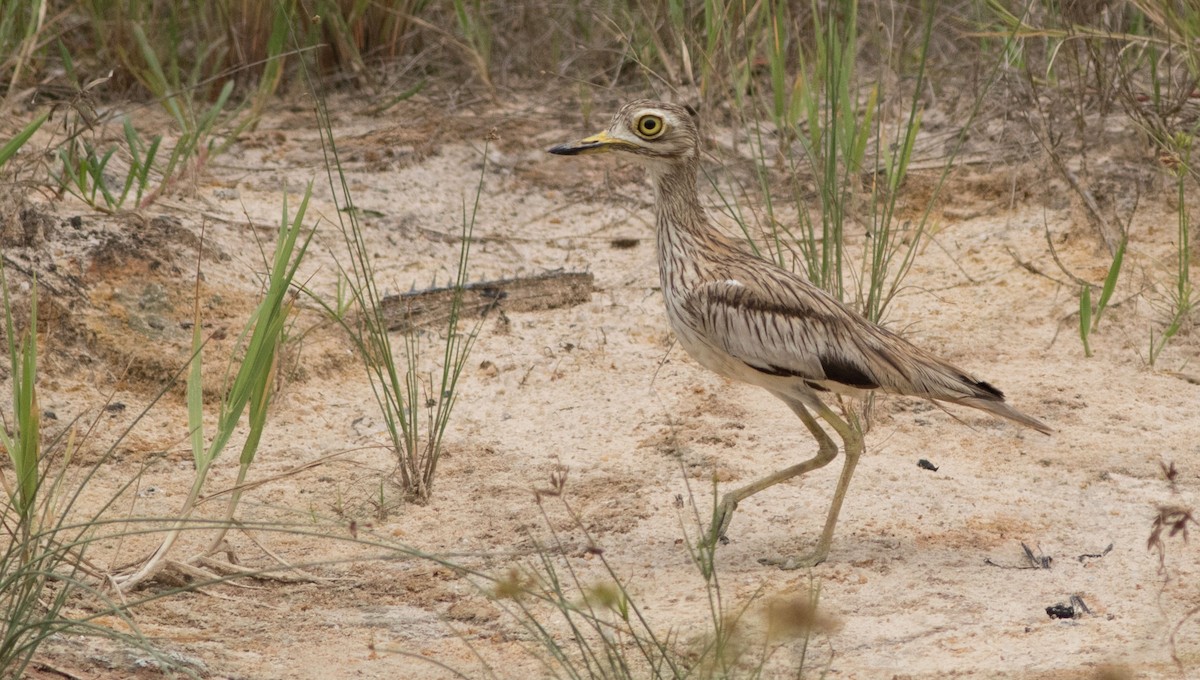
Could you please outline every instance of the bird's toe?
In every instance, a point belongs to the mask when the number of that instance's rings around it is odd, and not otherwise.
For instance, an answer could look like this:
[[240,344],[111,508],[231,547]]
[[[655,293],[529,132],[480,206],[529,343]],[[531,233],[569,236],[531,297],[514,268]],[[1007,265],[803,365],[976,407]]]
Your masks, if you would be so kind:
[[828,550],[817,550],[810,553],[798,556],[792,555],[777,557],[767,557],[758,559],[759,563],[768,566],[775,566],[783,570],[791,570],[812,568],[825,561],[828,555]]

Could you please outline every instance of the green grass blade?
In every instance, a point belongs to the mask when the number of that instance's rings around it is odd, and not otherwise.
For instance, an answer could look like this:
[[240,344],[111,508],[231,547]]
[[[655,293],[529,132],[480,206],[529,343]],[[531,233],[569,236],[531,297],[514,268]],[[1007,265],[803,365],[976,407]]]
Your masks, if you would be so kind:
[[1081,340],[1084,347],[1086,357],[1092,357],[1089,341],[1089,335],[1091,328],[1092,311],[1090,286],[1086,283],[1081,286],[1079,309],[1079,331]]
[[1100,297],[1097,303],[1094,317],[1092,321],[1091,330],[1096,330],[1113,293],[1121,270],[1128,239],[1127,233],[1122,239],[1117,248],[1114,257],[1104,281]]
[[195,470],[200,471],[207,468],[204,442],[202,360],[202,349],[203,343],[201,335],[202,323],[199,308],[199,287],[197,282],[197,287],[192,325],[192,354],[186,386],[186,397],[190,438]]
[[12,139],[0,147],[0,167],[3,167],[24,145],[49,117],[51,112],[47,111],[36,118],[27,125]]
[[163,99],[163,104],[182,130],[187,132],[190,128],[175,95],[170,92],[172,88],[172,82],[168,80],[157,54],[151,45],[140,23],[133,23],[131,28],[136,42],[149,70],[148,87],[156,96]]
[[11,387],[14,427],[12,435],[0,429],[0,441],[4,446],[13,466],[16,488],[10,501],[15,508],[22,527],[28,527],[34,511],[39,483],[40,412],[37,407],[36,384],[37,362],[37,291],[35,278],[31,294],[29,327],[18,341],[3,263],[0,260],[0,286],[2,290],[12,383]]

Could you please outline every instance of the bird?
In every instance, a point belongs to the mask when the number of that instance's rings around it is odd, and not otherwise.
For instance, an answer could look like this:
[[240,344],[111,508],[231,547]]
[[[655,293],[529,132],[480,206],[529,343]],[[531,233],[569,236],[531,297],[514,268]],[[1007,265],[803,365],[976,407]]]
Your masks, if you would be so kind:
[[700,365],[724,377],[765,389],[793,410],[816,441],[818,450],[812,457],[724,494],[714,510],[709,539],[724,539],[736,507],[750,495],[827,465],[838,456],[839,447],[817,420],[821,419],[842,439],[843,465],[819,540],[811,552],[797,556],[767,557],[759,561],[785,568],[813,567],[827,559],[839,513],[864,446],[862,424],[836,414],[821,397],[836,395],[856,397],[883,392],[972,407],[1050,435],[1052,431],[1046,424],[1011,407],[998,389],[864,317],[804,277],[761,258],[721,232],[709,219],[696,191],[701,151],[697,116],[693,108],[639,98],[621,107],[607,128],[597,134],[547,149],[552,154],[568,156],[612,152],[625,154],[646,168],[654,188],[656,255],[667,318],[679,345]]

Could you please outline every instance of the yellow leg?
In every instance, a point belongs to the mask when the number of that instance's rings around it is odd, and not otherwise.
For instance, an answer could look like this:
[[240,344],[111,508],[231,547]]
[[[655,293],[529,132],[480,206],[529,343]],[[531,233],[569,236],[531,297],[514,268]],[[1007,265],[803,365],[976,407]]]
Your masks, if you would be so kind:
[[822,403],[817,409],[818,414],[836,430],[844,442],[845,458],[842,471],[829,509],[823,531],[816,547],[812,552],[805,555],[780,559],[767,559],[760,562],[767,564],[773,564],[785,569],[807,568],[823,562],[828,555],[838,517],[855,468],[863,450],[863,440],[860,430],[848,423]]
[[[812,458],[725,494],[716,510],[710,538],[714,540],[722,538],[729,526],[734,511],[742,500],[769,487],[826,465],[836,457],[838,449],[835,443],[816,421],[801,402],[791,397],[777,394],[799,417],[817,441],[819,446],[818,453]],[[832,536],[832,529],[828,527],[828,533]]]

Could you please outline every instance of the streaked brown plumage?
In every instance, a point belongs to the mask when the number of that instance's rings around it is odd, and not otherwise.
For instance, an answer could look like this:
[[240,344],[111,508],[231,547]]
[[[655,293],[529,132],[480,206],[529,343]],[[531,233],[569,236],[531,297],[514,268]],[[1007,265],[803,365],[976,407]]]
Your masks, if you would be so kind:
[[767,561],[788,567],[817,564],[826,558],[840,508],[862,448],[861,432],[822,403],[820,391],[859,395],[875,390],[970,406],[1049,434],[1048,426],[1010,407],[997,389],[865,319],[804,278],[750,254],[711,226],[697,196],[696,178],[699,167],[699,137],[693,114],[678,105],[641,100],[629,103],[618,112],[607,130],[582,141],[554,146],[550,153],[569,155],[613,150],[631,153],[649,169],[655,185],[657,246],[661,284],[670,323],[684,349],[702,365],[726,377],[763,387],[788,404],[818,441],[817,456],[726,494],[719,505],[712,537],[723,536],[738,503],[756,492],[829,463],[839,449],[809,412],[815,412],[840,435],[847,456],[817,549],[806,557]]

